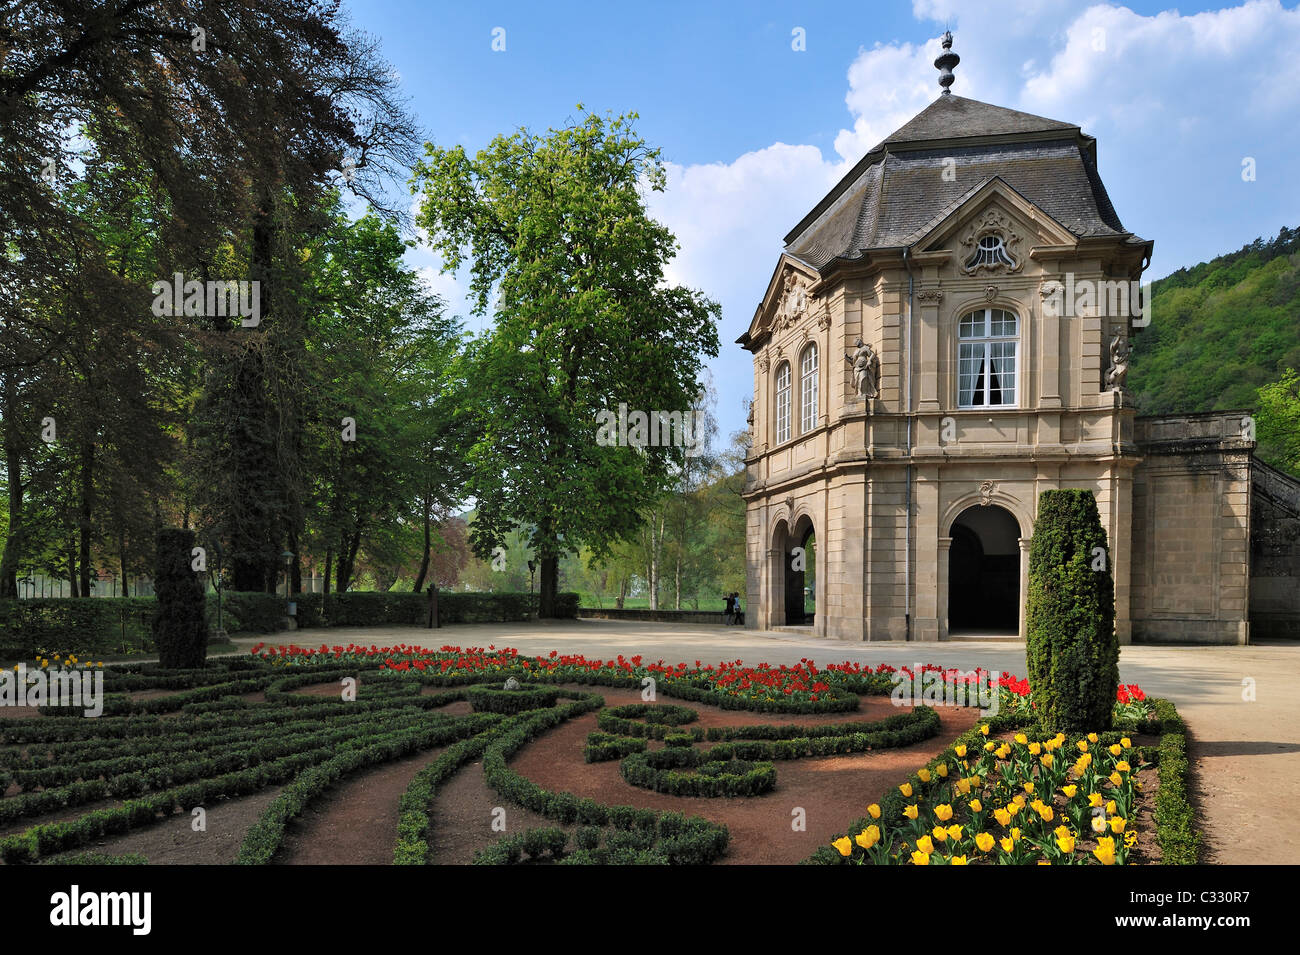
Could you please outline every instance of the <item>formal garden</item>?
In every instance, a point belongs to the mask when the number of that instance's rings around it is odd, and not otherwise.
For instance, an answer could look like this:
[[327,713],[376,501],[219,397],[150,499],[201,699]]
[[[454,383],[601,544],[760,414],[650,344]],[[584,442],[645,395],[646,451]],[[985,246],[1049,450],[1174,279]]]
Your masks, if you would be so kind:
[[[1053,490],[1042,494],[1032,553],[1027,677],[998,674],[992,697],[980,695],[984,675],[950,668],[765,663],[600,659],[557,651],[533,657],[505,647],[259,643],[246,653],[203,660],[207,608],[193,576],[161,559],[154,631],[161,662],[111,664],[56,653],[21,662],[52,687],[60,677],[103,674],[96,719],[57,704],[4,708],[0,727],[0,857],[6,864],[150,861],[132,840],[153,826],[259,796],[230,858],[205,857],[205,845],[170,860],[269,864],[307,860],[349,863],[321,834],[354,823],[335,802],[339,789],[399,761],[408,767],[402,790],[362,791],[377,822],[364,832],[369,857],[404,866],[453,863],[680,864],[782,862],[824,864],[1175,864],[1196,862],[1200,839],[1189,800],[1185,729],[1173,704],[1118,681],[1118,650],[1106,600],[1112,582],[1089,563],[1101,528],[1091,493]],[[177,532],[161,543],[187,554],[190,538]]]

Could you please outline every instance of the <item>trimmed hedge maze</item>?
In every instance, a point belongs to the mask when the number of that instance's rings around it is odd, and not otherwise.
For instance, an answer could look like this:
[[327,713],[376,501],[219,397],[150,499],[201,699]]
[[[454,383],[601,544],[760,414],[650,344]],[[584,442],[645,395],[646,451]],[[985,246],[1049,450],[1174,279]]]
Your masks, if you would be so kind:
[[[572,719],[596,714],[581,754],[588,764],[619,760],[619,774],[630,786],[676,797],[760,797],[780,787],[781,762],[911,746],[940,733],[939,713],[927,705],[874,721],[702,726],[697,710],[678,703],[644,703],[607,707],[598,686],[640,690],[649,674],[663,696],[733,709],[780,713],[844,713],[857,708],[859,694],[888,694],[891,681],[879,671],[816,670],[809,661],[789,668],[687,667],[566,657],[522,658],[515,651],[361,647],[260,649],[248,658],[213,661],[197,670],[166,671],[140,664],[104,668],[104,715],[91,720],[56,707],[42,707],[40,719],[0,720],[0,858],[5,864],[140,864],[140,853],[104,851],[101,843],[192,809],[274,788],[279,790],[244,836],[236,862],[255,865],[277,862],[296,820],[343,780],[416,753],[438,751],[412,779],[400,801],[392,861],[402,865],[430,864],[437,794],[463,768],[478,761],[495,798],[545,817],[547,825],[502,837],[477,853],[477,864],[708,864],[725,855],[731,838],[725,824],[676,812],[607,803],[538,784],[511,767],[511,760],[535,739]],[[1186,797],[1183,737],[1177,715],[1163,701],[1137,729],[1165,731],[1160,750],[1159,836],[1166,860],[1194,860],[1199,843]],[[1026,721],[1020,712],[999,721],[994,728]],[[881,799],[891,813],[897,798]]]

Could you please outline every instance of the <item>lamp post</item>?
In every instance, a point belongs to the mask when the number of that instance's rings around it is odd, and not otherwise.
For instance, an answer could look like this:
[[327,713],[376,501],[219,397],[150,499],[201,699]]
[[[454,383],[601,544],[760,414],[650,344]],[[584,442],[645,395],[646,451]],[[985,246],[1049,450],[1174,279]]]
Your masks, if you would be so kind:
[[285,564],[286,614],[291,620],[294,616],[294,609],[290,599],[291,595],[290,583],[291,573],[291,565],[295,555],[291,552],[287,550],[280,555]]

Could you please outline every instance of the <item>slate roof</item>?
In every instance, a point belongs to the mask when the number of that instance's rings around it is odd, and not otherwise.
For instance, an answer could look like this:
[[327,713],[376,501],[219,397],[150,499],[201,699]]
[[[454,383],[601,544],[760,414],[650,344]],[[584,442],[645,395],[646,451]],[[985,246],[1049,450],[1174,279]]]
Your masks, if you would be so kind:
[[[1141,243],[1124,229],[1099,178],[1095,162],[1094,141],[1073,125],[952,95],[940,95],[933,103],[871,150],[786,238],[786,252],[820,270],[835,258],[857,259],[871,249],[897,248],[918,241],[939,217],[996,176],[1080,237],[1110,235]],[[947,158],[955,161],[955,177],[945,180],[943,169]]]

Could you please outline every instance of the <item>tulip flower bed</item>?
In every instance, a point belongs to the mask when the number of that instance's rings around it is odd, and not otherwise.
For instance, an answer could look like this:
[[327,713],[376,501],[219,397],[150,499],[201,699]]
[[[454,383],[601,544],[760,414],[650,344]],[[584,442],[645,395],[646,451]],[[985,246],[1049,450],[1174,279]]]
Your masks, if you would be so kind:
[[[1156,837],[1167,864],[1195,863],[1200,842],[1187,796],[1184,728],[1171,703],[1160,699],[1143,710],[1158,716],[1135,724],[1136,731],[1161,734],[1160,746],[1136,746],[1124,730],[1070,737],[1060,733],[1050,737],[1035,733],[1025,713],[1002,714],[959,738],[954,745],[877,804],[844,835],[818,850],[809,861],[817,863],[896,864],[930,865],[937,864],[1125,864],[1139,837],[1134,821],[1144,795],[1137,771],[1155,763],[1160,783],[1155,798]],[[995,739],[998,731],[1022,726],[1009,740]]]

